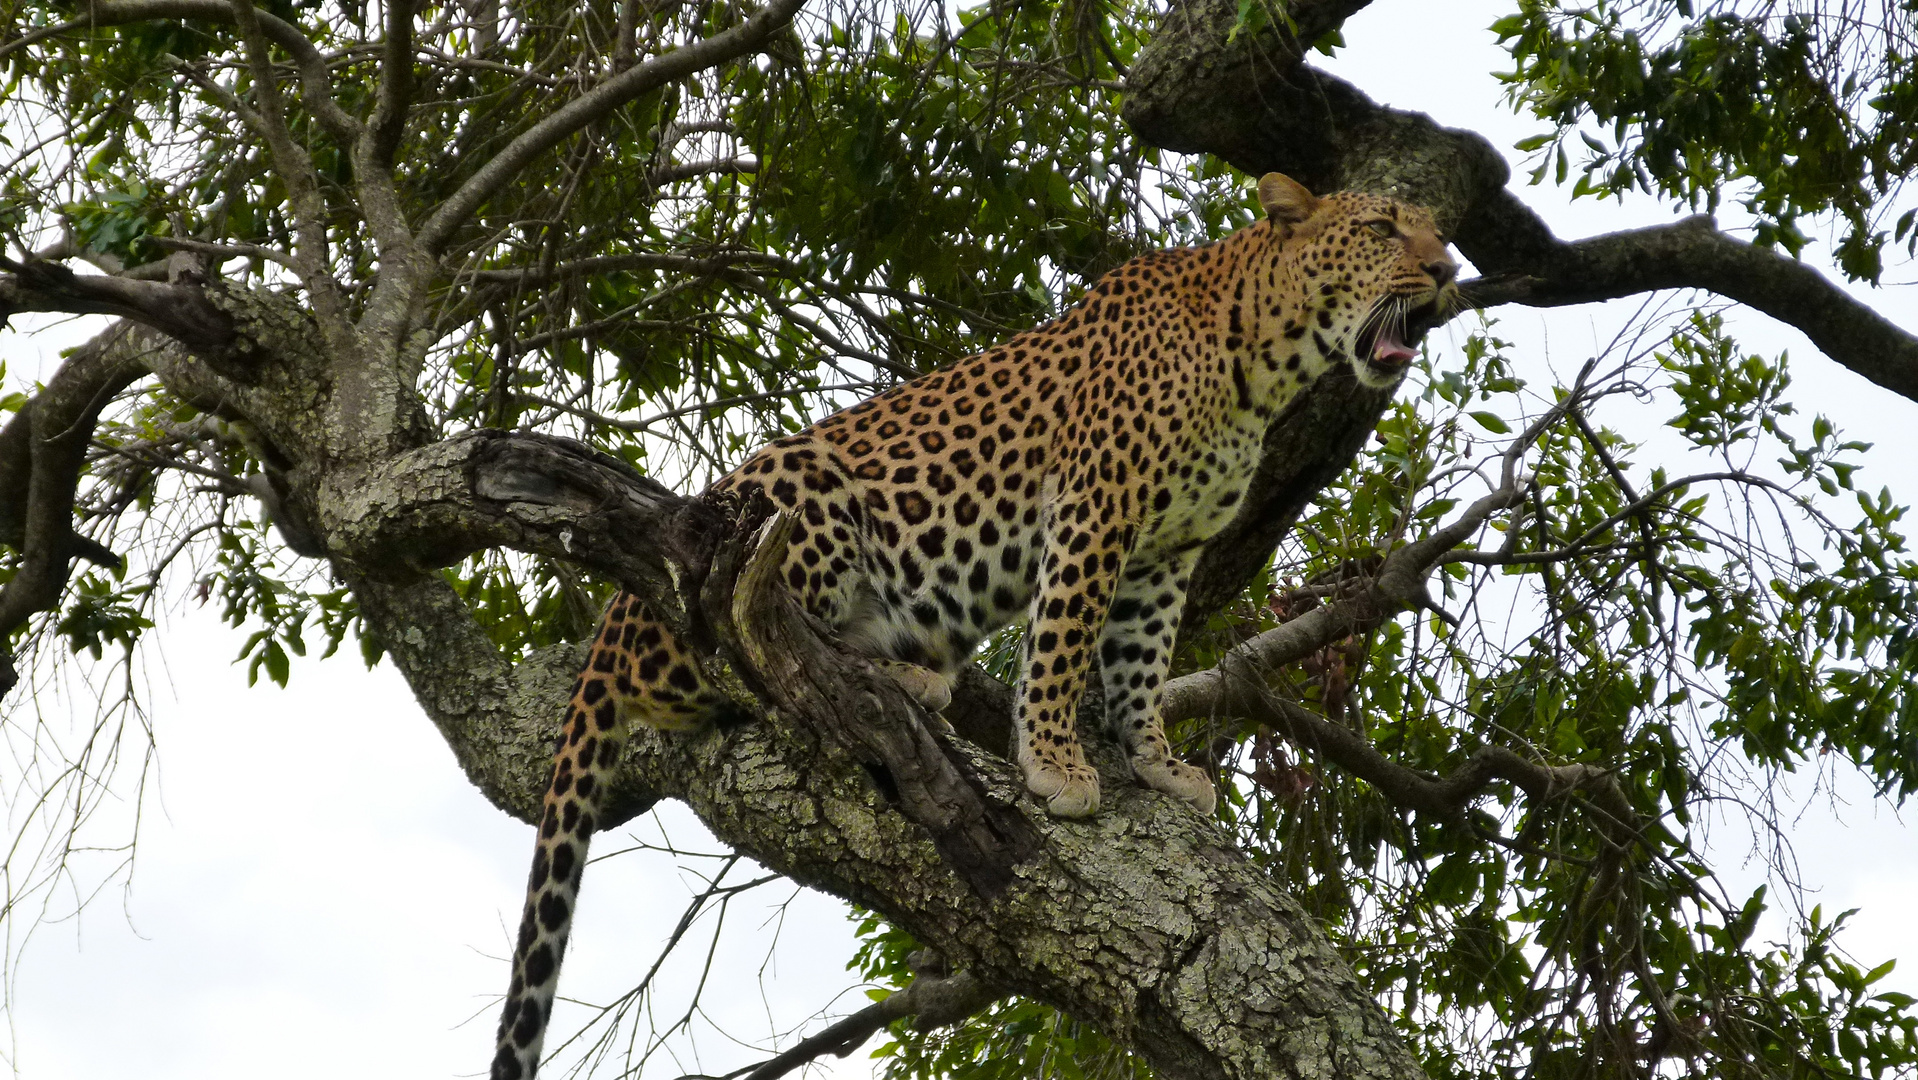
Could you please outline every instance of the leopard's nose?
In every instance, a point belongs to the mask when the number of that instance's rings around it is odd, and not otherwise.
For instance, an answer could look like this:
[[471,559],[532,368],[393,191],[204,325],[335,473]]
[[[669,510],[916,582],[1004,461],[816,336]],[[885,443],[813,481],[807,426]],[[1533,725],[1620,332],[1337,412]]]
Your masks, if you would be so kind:
[[1452,281],[1457,276],[1458,266],[1451,260],[1448,258],[1428,261],[1421,264],[1421,268],[1441,287]]

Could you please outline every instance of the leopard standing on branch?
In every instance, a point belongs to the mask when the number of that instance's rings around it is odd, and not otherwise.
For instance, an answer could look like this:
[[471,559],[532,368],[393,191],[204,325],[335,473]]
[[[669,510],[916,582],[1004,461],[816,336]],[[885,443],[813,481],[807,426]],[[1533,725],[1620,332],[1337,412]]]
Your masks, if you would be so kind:
[[[1099,778],[1084,758],[1073,721],[1096,648],[1110,724],[1140,782],[1210,813],[1217,799],[1211,776],[1173,756],[1157,713],[1188,579],[1204,543],[1231,520],[1254,473],[1269,422],[1319,375],[1344,364],[1366,385],[1386,388],[1401,379],[1423,335],[1453,312],[1457,269],[1427,212],[1390,198],[1347,192],[1322,198],[1275,172],[1257,187],[1267,218],[1210,246],[1147,253],[1104,276],[1077,307],[993,349],[891,389],[764,448],[716,486],[743,494],[762,493],[795,518],[782,573],[795,595],[851,647],[873,657],[935,713],[950,700],[950,679],[988,634],[1021,616],[1028,621],[1015,725],[1016,755],[1028,788],[1057,816],[1086,817],[1099,808]],[[698,663],[630,593],[613,600],[576,686],[558,744],[492,1069],[493,1080],[524,1080],[535,1075],[600,792],[634,721],[670,730],[693,728],[727,700],[703,681]]]

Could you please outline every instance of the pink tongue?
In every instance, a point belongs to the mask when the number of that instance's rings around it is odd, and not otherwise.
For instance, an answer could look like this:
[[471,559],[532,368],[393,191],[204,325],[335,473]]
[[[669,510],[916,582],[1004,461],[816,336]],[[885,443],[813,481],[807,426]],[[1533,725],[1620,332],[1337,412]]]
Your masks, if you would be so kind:
[[1400,367],[1410,363],[1416,356],[1414,350],[1398,339],[1394,331],[1387,329],[1381,331],[1376,340],[1372,358],[1375,363],[1393,367]]

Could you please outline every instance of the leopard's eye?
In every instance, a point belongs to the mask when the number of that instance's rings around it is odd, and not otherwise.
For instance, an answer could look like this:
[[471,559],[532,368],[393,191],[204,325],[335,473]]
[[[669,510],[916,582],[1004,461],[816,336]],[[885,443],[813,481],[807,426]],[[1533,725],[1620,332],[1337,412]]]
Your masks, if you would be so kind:
[[1396,235],[1396,230],[1390,222],[1383,220],[1373,220],[1366,222],[1366,226],[1375,234],[1383,238],[1390,238]]

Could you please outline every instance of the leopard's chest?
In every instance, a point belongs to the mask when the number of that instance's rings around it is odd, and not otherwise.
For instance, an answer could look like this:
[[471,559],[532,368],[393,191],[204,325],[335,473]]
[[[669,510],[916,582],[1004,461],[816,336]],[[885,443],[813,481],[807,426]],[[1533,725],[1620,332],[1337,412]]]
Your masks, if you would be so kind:
[[1247,491],[1263,456],[1265,436],[1275,418],[1308,386],[1330,367],[1328,360],[1312,348],[1309,340],[1301,345],[1279,340],[1253,344],[1237,357],[1236,378],[1220,381],[1239,384],[1218,403],[1202,434],[1190,445],[1175,449],[1165,473],[1167,505],[1146,520],[1141,546],[1175,551],[1205,543],[1220,532],[1240,510]]
[[1215,437],[1202,446],[1194,446],[1187,457],[1170,461],[1165,478],[1165,507],[1148,516],[1141,537],[1140,548],[1176,551],[1205,543],[1223,529],[1238,512],[1258,463],[1263,439],[1263,428],[1249,422],[1225,425]]

